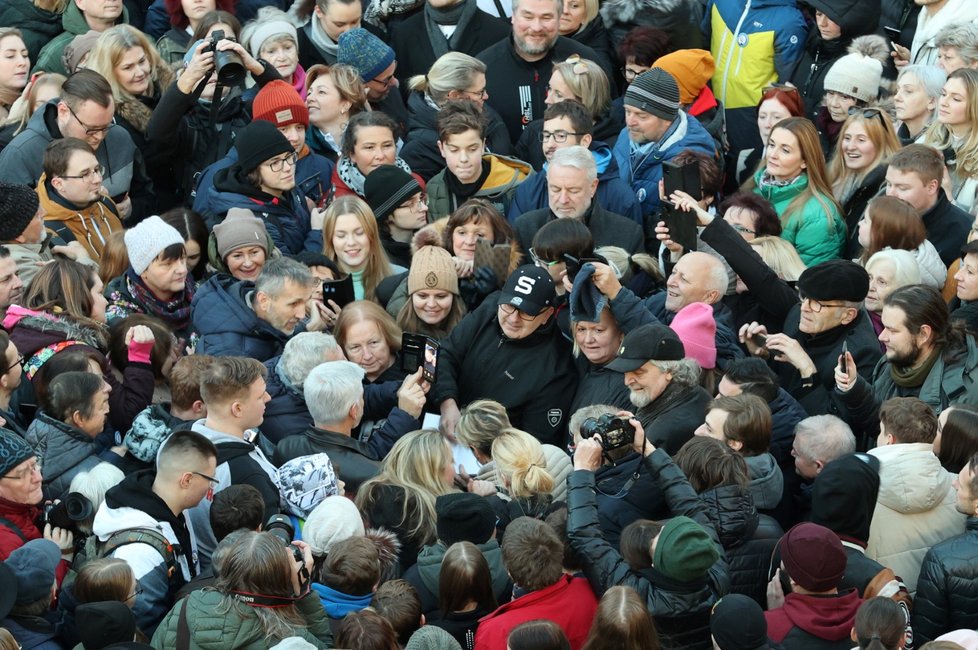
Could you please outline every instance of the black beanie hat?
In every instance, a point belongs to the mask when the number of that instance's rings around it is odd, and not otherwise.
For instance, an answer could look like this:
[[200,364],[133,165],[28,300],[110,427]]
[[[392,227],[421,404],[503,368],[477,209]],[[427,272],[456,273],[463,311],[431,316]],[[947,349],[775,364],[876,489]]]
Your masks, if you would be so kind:
[[238,154],[238,164],[243,171],[247,173],[252,171],[264,162],[281,154],[293,152],[293,148],[285,137],[273,123],[257,119],[249,124],[237,134],[234,146]]
[[720,599],[713,607],[710,620],[710,630],[720,650],[759,650],[769,648],[766,619],[760,605],[751,598],[740,594],[728,594]]
[[827,464],[814,482],[812,498],[811,521],[831,530],[841,537],[864,543],[868,541],[880,484],[879,470],[880,464],[879,459],[869,454],[853,453],[839,458]]
[[34,189],[26,185],[13,184],[0,182],[0,242],[11,242],[24,231],[33,219],[39,207],[39,198]]
[[422,191],[421,186],[413,176],[395,165],[381,165],[367,175],[364,184],[364,198],[370,206],[377,221],[383,223],[389,215],[410,197]]
[[803,297],[810,298],[819,301],[839,300],[853,302],[862,302],[866,297],[869,287],[869,275],[863,266],[849,260],[835,259],[820,263],[805,270],[798,279],[797,285]]
[[132,641],[136,631],[135,619],[130,609],[124,603],[117,601],[105,601],[78,605],[76,612],[76,624],[79,636],[85,648],[103,648],[112,644]]
[[435,507],[437,520],[436,525],[438,539],[448,546],[460,541],[468,541],[478,545],[486,542],[491,538],[496,526],[496,514],[486,498],[472,493],[450,493],[437,497]]

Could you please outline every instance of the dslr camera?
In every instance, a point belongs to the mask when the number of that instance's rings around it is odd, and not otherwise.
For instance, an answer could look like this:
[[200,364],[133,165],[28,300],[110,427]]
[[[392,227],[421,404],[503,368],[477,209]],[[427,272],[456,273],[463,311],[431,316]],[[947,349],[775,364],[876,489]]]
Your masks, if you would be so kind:
[[94,513],[94,507],[90,500],[78,492],[69,492],[60,502],[44,505],[44,523],[49,523],[54,527],[70,530],[77,530],[77,524],[93,517]]
[[224,30],[216,30],[212,34],[206,51],[213,51],[215,71],[217,82],[224,87],[232,87],[243,83],[245,79],[245,70],[243,62],[237,53],[229,50],[221,51],[217,50],[217,44],[226,38]]
[[304,560],[303,552],[299,547],[291,545],[294,538],[295,531],[290,518],[285,515],[277,514],[270,517],[263,529],[264,532],[268,532],[282,540],[286,547],[290,549],[295,560],[301,564]]
[[631,445],[634,438],[635,428],[626,420],[610,414],[606,414],[596,418],[586,418],[581,426],[581,438],[591,438],[597,435],[601,435],[600,439],[604,453],[610,451]]

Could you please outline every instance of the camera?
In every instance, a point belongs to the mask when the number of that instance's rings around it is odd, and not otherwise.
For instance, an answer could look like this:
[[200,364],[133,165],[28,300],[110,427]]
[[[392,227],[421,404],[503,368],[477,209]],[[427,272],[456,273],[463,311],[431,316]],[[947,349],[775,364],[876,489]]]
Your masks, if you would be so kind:
[[289,517],[281,514],[277,514],[270,517],[268,521],[264,527],[264,531],[270,533],[282,540],[286,547],[290,549],[295,560],[301,564],[304,560],[303,552],[299,547],[291,545],[294,538],[295,530]]
[[597,262],[605,264],[608,264],[608,260],[602,256],[592,252],[593,257],[576,257],[568,253],[562,254],[562,259],[565,263],[567,277],[573,282],[581,268],[584,264]]
[[214,63],[217,82],[223,86],[230,87],[242,84],[245,79],[245,70],[243,62],[239,55],[233,51],[228,50],[222,51],[217,50],[217,43],[226,38],[223,30],[217,30],[212,33],[207,51],[214,51]]
[[602,449],[606,452],[631,445],[634,438],[635,428],[626,420],[607,413],[597,418],[586,418],[581,426],[581,438],[591,438],[597,435],[601,436]]
[[94,514],[94,507],[90,500],[79,492],[70,492],[59,502],[46,505],[44,509],[44,521],[55,527],[65,529],[74,529],[78,523],[91,518]]

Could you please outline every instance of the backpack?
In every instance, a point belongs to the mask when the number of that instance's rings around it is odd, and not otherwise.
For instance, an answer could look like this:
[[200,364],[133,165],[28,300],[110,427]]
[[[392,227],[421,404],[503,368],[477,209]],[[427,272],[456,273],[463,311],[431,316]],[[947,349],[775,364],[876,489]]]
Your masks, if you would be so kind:
[[120,547],[136,543],[148,544],[163,557],[167,572],[168,580],[172,581],[177,576],[183,577],[177,566],[174,546],[163,534],[156,530],[148,528],[132,528],[118,531],[110,535],[108,539],[102,543],[96,535],[89,535],[76,553],[71,567],[72,573],[76,573],[88,563],[97,559],[108,557]]

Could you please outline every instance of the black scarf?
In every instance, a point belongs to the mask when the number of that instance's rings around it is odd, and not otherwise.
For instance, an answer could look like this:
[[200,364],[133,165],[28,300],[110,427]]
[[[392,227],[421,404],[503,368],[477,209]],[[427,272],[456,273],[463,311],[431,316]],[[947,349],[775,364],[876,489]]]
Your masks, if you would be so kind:
[[[424,14],[426,30],[436,59],[447,53],[458,49],[460,39],[477,11],[477,0],[463,0],[449,7],[441,8],[434,8],[427,2],[424,6]],[[438,25],[457,25],[450,39],[446,39],[444,33],[439,29]]]
[[485,182],[490,172],[491,164],[489,160],[483,159],[482,164],[482,172],[475,182],[468,184],[461,183],[455,175],[450,170],[446,169],[445,177],[446,185],[455,202],[455,207],[463,203],[477,194]]

